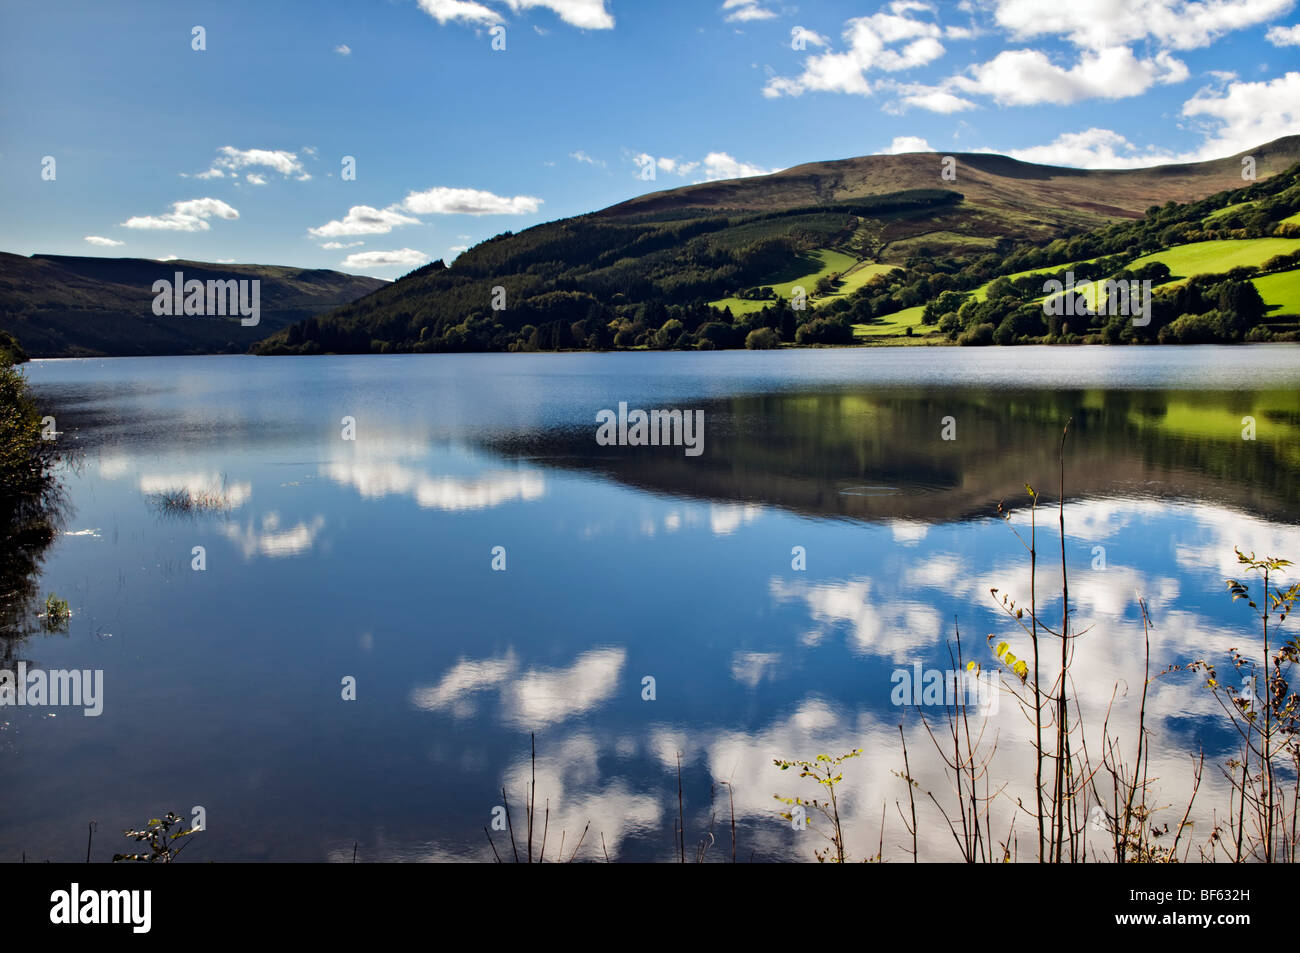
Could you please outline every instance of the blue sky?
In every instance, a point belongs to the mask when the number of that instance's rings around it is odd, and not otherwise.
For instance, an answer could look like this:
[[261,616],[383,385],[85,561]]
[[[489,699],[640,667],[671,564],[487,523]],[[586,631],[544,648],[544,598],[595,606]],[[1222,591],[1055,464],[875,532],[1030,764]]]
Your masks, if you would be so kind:
[[[390,278],[502,232],[597,209],[652,190],[883,151],[998,151],[1033,161],[1088,167],[1135,166],[1225,156],[1300,130],[1300,16],[1295,0],[999,0],[783,3],[767,0],[228,0],[204,3],[5,0],[0,25],[0,251],[293,264]],[[355,180],[342,176],[344,156],[355,157]],[[203,27],[204,50],[193,49],[195,26]]]

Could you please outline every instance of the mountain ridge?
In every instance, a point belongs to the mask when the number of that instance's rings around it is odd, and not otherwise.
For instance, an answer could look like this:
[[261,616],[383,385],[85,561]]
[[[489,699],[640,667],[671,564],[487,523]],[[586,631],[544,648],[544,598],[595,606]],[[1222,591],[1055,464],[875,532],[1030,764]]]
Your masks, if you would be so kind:
[[[12,334],[32,358],[221,353],[242,353],[262,339],[291,324],[332,309],[387,285],[387,281],[326,270],[290,266],[62,255],[39,253],[27,257],[0,252],[0,329]],[[179,270],[187,280],[259,280],[261,312],[258,325],[244,328],[237,317],[154,316],[152,284],[158,280],[172,281]]]
[[[765,211],[781,205],[823,204],[912,189],[945,188],[961,192],[966,202],[1004,211],[1056,207],[1064,213],[1058,222],[1045,221],[1030,228],[1034,233],[1061,226],[1092,227],[1102,219],[1139,218],[1151,204],[1194,201],[1241,183],[1242,159],[1253,155],[1257,180],[1282,172],[1300,160],[1300,135],[1293,134],[1224,158],[1129,169],[1083,169],[1034,163],[995,153],[911,153],[863,156],[805,163],[763,176],[700,183],[649,193],[591,213],[596,217],[621,218],[649,212],[694,209]],[[940,179],[941,161],[946,155],[956,159],[956,180]],[[1067,184],[1081,194],[1068,196]]]

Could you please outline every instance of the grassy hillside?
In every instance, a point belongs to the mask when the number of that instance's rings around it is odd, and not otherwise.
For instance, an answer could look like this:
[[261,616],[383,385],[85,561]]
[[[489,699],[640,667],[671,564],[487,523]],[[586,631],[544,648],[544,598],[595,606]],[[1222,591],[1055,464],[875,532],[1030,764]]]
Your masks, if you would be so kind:
[[1300,318],[1300,269],[1253,278],[1252,282],[1268,307],[1270,318],[1292,317]]
[[[13,335],[32,357],[110,356],[246,352],[252,344],[293,323],[334,308],[383,287],[388,282],[329,271],[276,266],[211,264],[199,262],[36,255],[29,257],[0,253],[0,329]],[[159,279],[173,280],[177,270],[188,280],[260,279],[260,324],[245,328],[236,317],[154,316],[152,284]]]
[[856,339],[873,339],[878,342],[888,338],[927,336],[937,330],[935,326],[921,323],[925,307],[920,305],[889,314],[870,324],[854,326],[854,335]]
[[[765,347],[794,344],[911,343],[918,338],[979,343],[1033,340],[1120,339],[1118,325],[1107,337],[1098,323],[1076,321],[1066,329],[1043,320],[1042,283],[1073,265],[1080,281],[1130,272],[1169,281],[1246,266],[1273,273],[1262,265],[1295,245],[1300,229],[1286,220],[1300,213],[1300,137],[1289,137],[1253,150],[1261,180],[1243,183],[1239,158],[1151,169],[1090,171],[1040,166],[991,155],[958,155],[956,181],[941,180],[939,155],[877,156],[804,166],[773,175],[697,185],[644,196],[605,210],[498,236],[467,251],[450,268],[437,261],[346,307],[272,335],[257,348],[262,353]],[[1200,284],[1188,314],[1223,310],[1206,303]],[[804,310],[790,306],[794,289],[801,286],[811,295]],[[1255,327],[1246,317],[1229,335],[1238,340]],[[1020,315],[1003,329],[1011,311]]]
[[[947,339],[966,344],[1041,342],[1058,343],[1188,343],[1300,339],[1300,324],[1293,313],[1300,277],[1300,229],[1293,220],[1300,205],[1300,164],[1268,180],[1216,194],[1198,202],[1153,207],[1137,222],[1113,225],[1073,239],[1015,252],[989,269],[997,277],[981,282],[980,268],[953,262],[913,262],[890,282],[866,313],[871,323],[857,328],[857,334],[874,342],[907,329],[898,316],[911,314],[898,290],[913,290],[927,301],[921,320],[944,331]],[[1072,278],[1078,304],[1096,311],[1116,309],[1100,288],[1107,279],[1150,281],[1153,291],[1151,322],[1138,326],[1125,314],[1086,313],[1059,294],[1045,295],[1048,280],[1067,284]]]
[[[970,252],[974,246],[992,247],[999,238],[1050,240],[1069,230],[1089,229],[1116,219],[1138,219],[1151,204],[1192,202],[1241,182],[1241,155],[1207,162],[1125,170],[1085,170],[1038,165],[997,155],[956,153],[956,180],[948,183],[940,178],[941,153],[865,157],[807,164],[766,176],[698,185],[645,195],[600,212],[605,218],[623,218],[649,213],[661,215],[697,210],[770,211],[799,206],[822,205],[914,189],[952,188],[964,195],[963,207],[941,210],[925,222],[883,221],[868,256],[886,261],[902,260],[908,249],[893,246],[922,240],[936,249]],[[1256,159],[1259,180],[1283,171],[1300,160],[1300,136],[1290,136],[1249,151]]]
[[1258,267],[1274,256],[1290,254],[1300,248],[1300,238],[1261,238],[1250,240],[1222,240],[1198,242],[1177,246],[1136,259],[1133,264],[1138,267],[1154,261],[1162,262],[1168,266],[1172,274],[1179,277],[1189,277],[1194,275],[1225,273],[1239,267],[1250,266]]
[[[809,308],[825,305],[839,298],[845,298],[862,288],[873,276],[891,273],[896,266],[867,262],[843,251],[823,248],[815,249],[792,260],[758,283],[759,291],[771,291],[770,295],[759,298],[745,298],[730,296],[709,302],[710,306],[718,309],[729,308],[733,314],[745,314],[760,311],[778,297],[788,299],[792,298],[796,288],[803,288]],[[824,280],[828,283],[823,292],[818,293],[819,283]]]

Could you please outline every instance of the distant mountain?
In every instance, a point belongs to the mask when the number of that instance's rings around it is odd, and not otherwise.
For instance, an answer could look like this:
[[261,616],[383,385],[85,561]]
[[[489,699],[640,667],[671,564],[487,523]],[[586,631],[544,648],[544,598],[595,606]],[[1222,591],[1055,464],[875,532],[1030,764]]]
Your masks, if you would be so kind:
[[[220,264],[181,260],[166,261],[47,255],[19,256],[0,252],[0,329],[11,333],[32,358],[53,357],[243,353],[263,338],[293,323],[336,308],[385,286],[389,282],[331,271],[279,266]],[[218,317],[155,315],[153,284],[160,279],[174,282],[177,271],[188,281],[259,280],[259,324],[245,328],[237,316]]]
[[[869,338],[877,342],[956,340],[959,331],[1003,323],[1006,307],[1025,306],[1028,320],[1012,322],[996,343],[1047,337],[1067,343],[1101,333],[1100,323],[1083,320],[1058,328],[1032,319],[1033,288],[998,289],[998,301],[970,327],[936,326],[945,311],[923,316],[921,309],[947,289],[983,300],[985,285],[996,277],[1078,263],[1089,278],[1103,278],[1148,254],[1184,243],[1283,236],[1277,247],[1259,244],[1257,265],[1292,249],[1293,177],[1300,159],[1300,136],[1289,136],[1232,157],[1205,162],[1125,170],[1084,170],[1032,164],[993,154],[919,154],[872,156],[803,165],[771,175],[700,184],[645,195],[599,211],[497,236],[464,252],[450,268],[436,261],[359,300],[272,335],[257,346],[257,353],[286,354],[585,349],[773,347],[783,343],[842,344]],[[1291,314],[1289,277],[1269,277],[1264,290],[1278,297],[1263,306],[1267,315]],[[1208,297],[1238,293],[1206,284],[1186,309],[1197,315],[1217,307]],[[1219,337],[1240,340],[1254,327],[1248,322]],[[1263,274],[1295,267],[1275,261]],[[985,343],[992,332],[979,331],[970,343]],[[1255,178],[1242,178],[1247,156]],[[1267,333],[1292,333],[1289,325]]]
[[824,206],[909,190],[942,188],[961,192],[962,202],[922,215],[883,220],[874,256],[881,261],[901,261],[910,250],[923,243],[936,252],[969,251],[973,245],[991,247],[998,238],[1036,240],[1057,238],[1067,229],[1088,229],[1117,220],[1139,218],[1151,205],[1191,202],[1242,185],[1242,158],[1252,156],[1257,180],[1279,173],[1300,161],[1300,137],[1285,137],[1231,157],[1195,163],[1122,170],[1090,170],[1033,164],[1000,155],[983,153],[953,153],[955,180],[940,179],[944,153],[919,153],[871,156],[805,164],[765,176],[699,184],[645,195],[603,210],[596,217],[619,221],[652,214],[659,220],[703,210],[770,212],[809,206]]

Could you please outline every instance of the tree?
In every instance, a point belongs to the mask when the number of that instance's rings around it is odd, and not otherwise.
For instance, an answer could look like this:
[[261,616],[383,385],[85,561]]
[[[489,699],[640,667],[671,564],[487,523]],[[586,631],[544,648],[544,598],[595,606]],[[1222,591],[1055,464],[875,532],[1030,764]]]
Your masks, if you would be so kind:
[[702,326],[696,335],[701,346],[707,340],[714,348],[729,348],[734,346],[735,338],[735,333],[731,325],[720,322],[711,322]]
[[942,292],[933,300],[926,305],[922,315],[922,323],[928,325],[936,325],[945,314],[958,311],[970,296],[969,294],[950,290]]
[[1209,314],[1184,314],[1159,331],[1158,339],[1160,343],[1194,344],[1199,343],[1212,343],[1218,339],[1218,330],[1214,318]]
[[797,316],[790,304],[783,299],[778,302],[777,306],[779,313],[779,325],[781,340],[787,342],[792,342],[795,338],[797,327]]
[[1230,281],[1221,286],[1216,303],[1218,310],[1235,313],[1247,329],[1258,323],[1266,315],[1267,307],[1253,283],[1247,280],[1245,281]]
[[774,329],[763,327],[752,331],[746,336],[745,345],[746,349],[774,349],[779,347],[780,340]]
[[984,346],[993,344],[995,329],[993,323],[982,323],[960,334],[957,339],[957,344],[965,346]]
[[682,335],[683,329],[682,321],[675,319],[666,320],[655,336],[654,342],[656,347],[663,349],[671,348]]
[[1022,306],[1005,317],[995,331],[993,338],[995,343],[999,345],[1015,344],[1020,337],[1036,337],[1042,335],[1046,330],[1041,307],[1033,304]]
[[986,300],[995,300],[1004,297],[1013,297],[1019,299],[1019,295],[1011,281],[1005,277],[999,277],[989,284],[986,295]]

